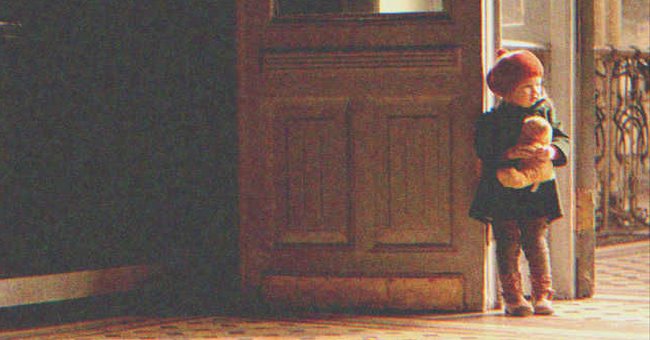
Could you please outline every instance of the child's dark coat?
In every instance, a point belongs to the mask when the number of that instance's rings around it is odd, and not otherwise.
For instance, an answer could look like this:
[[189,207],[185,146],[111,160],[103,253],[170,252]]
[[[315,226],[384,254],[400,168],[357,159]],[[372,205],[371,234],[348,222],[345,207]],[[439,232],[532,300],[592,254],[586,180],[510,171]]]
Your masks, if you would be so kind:
[[475,149],[482,163],[481,179],[469,213],[471,217],[484,222],[489,222],[494,220],[529,219],[546,216],[549,221],[553,220],[562,216],[558,188],[555,180],[542,183],[536,192],[531,192],[529,187],[521,189],[504,188],[496,178],[496,170],[500,167],[516,166],[516,161],[502,160],[505,151],[516,144],[519,136],[524,118],[531,115],[538,115],[546,118],[553,127],[553,144],[560,152],[557,159],[553,161],[554,166],[564,166],[567,162],[570,147],[568,135],[561,130],[561,123],[556,117],[550,105],[541,101],[530,108],[525,108],[505,102],[485,113],[476,122]]

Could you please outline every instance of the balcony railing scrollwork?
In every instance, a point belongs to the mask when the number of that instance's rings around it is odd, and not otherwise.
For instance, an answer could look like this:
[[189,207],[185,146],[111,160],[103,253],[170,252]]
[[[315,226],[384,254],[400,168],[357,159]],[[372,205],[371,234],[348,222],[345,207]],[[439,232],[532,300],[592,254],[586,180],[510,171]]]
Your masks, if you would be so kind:
[[625,51],[610,48],[597,50],[596,55],[596,89],[595,94],[596,106],[595,110],[596,120],[595,132],[596,148],[596,167],[598,178],[598,184],[597,233],[604,234],[625,230],[631,231],[650,227],[650,173],[648,113],[650,109],[650,53],[636,49]]

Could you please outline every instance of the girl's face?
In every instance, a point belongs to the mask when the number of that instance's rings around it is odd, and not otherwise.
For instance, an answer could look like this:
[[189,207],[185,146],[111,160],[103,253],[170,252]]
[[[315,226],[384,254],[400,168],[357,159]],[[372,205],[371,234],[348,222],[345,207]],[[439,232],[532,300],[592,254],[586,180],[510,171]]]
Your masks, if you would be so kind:
[[536,102],[543,97],[542,77],[532,77],[526,79],[518,84],[509,94],[502,98],[507,102],[521,106],[527,108],[531,106]]

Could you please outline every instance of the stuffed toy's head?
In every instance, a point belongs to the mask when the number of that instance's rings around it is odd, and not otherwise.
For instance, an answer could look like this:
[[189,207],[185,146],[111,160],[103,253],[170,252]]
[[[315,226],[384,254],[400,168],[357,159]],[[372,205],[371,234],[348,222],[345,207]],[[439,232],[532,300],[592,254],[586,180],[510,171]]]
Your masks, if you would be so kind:
[[[520,159],[518,167],[509,167],[497,169],[497,178],[504,187],[520,189],[531,185],[530,191],[537,191],[540,183],[554,179],[555,175],[552,160],[540,160],[534,157]],[[539,148],[550,146],[552,139],[552,127],[548,121],[544,118],[539,116],[532,116],[524,119],[518,142],[513,148],[531,149],[535,150]]]
[[541,144],[545,146],[550,145],[552,140],[552,127],[548,121],[542,117],[538,116],[532,116],[524,119],[524,120],[519,139],[519,144],[527,145],[536,144]]

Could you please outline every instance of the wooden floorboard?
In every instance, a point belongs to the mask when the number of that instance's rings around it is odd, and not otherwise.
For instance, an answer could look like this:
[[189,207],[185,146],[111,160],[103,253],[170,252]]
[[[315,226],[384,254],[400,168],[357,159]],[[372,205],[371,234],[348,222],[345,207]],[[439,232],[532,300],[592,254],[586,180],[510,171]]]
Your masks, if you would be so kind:
[[82,339],[198,339],[202,338],[227,339],[446,339],[650,339],[650,242],[641,242],[598,250],[596,256],[596,295],[588,299],[555,301],[556,314],[552,316],[538,316],[522,318],[507,317],[499,310],[482,313],[457,313],[451,314],[429,313],[407,314],[327,314],[275,317],[242,317],[226,315],[216,315],[168,317],[120,316],[0,332],[0,339],[59,339],[63,338]]

